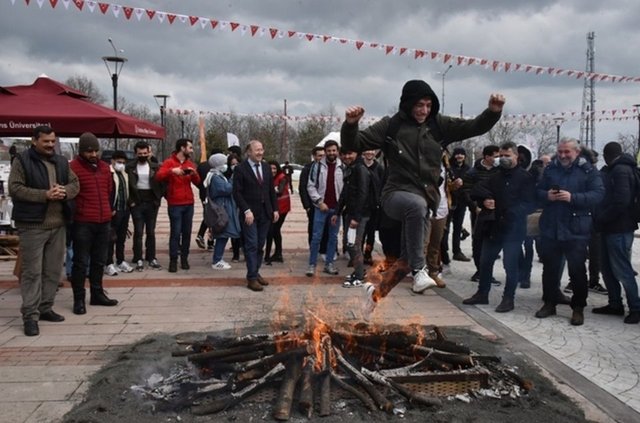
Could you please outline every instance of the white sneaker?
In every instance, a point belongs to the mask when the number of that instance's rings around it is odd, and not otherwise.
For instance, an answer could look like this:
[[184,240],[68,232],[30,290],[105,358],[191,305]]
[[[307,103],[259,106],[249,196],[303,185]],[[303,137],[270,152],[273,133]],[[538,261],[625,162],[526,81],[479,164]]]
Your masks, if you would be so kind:
[[114,264],[110,264],[105,268],[104,273],[109,276],[114,276],[118,275],[118,272],[116,267]]
[[218,261],[218,262],[211,265],[212,269],[217,270],[227,270],[231,269],[231,266],[223,260]]
[[311,265],[310,264],[305,274],[309,277],[313,277],[315,275],[316,267],[317,266]]
[[364,296],[361,311],[363,320],[369,321],[372,314],[377,304],[373,298],[373,294],[375,290],[375,286],[369,282],[367,282],[362,285],[364,289]]
[[142,272],[144,269],[143,261],[142,260],[138,260],[136,264],[136,269],[138,272]]
[[117,267],[119,271],[123,272],[124,273],[129,273],[133,272],[134,269],[125,261],[122,261]]
[[433,288],[437,286],[436,282],[429,276],[426,267],[424,267],[413,274],[414,283],[413,281],[412,291],[416,293],[423,293],[426,289]]

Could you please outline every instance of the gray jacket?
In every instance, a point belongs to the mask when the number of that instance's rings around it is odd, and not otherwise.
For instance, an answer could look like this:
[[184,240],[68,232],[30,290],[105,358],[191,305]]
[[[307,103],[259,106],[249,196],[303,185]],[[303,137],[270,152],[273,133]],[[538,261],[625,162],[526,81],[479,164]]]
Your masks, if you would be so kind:
[[[314,163],[311,168],[307,185],[308,194],[315,207],[317,207],[324,201],[326,189],[327,174],[328,168],[324,157],[320,162]],[[334,185],[336,200],[339,200],[343,187],[343,168],[342,163],[339,158],[336,161],[336,168],[334,178]]]

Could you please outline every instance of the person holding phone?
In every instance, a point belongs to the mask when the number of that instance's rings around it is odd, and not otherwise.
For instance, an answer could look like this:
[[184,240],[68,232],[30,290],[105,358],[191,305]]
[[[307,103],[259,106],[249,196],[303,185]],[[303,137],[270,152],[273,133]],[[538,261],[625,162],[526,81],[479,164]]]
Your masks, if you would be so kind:
[[594,210],[602,200],[605,192],[601,176],[591,162],[580,155],[580,144],[576,139],[564,138],[558,143],[556,157],[545,169],[541,179],[536,188],[537,199],[543,206],[539,224],[540,232],[540,255],[543,265],[542,283],[544,306],[534,314],[539,318],[546,318],[556,314],[556,305],[562,297],[560,290],[561,268],[565,256],[570,279],[573,285],[573,294],[571,300],[572,316],[569,323],[576,326],[584,324],[584,310],[588,293],[588,279],[585,264],[587,257],[587,248],[591,235],[593,220],[592,215]]
[[170,261],[168,271],[173,273],[177,272],[177,259],[180,254],[182,269],[186,270],[190,268],[188,260],[194,210],[194,198],[191,184],[198,186],[201,180],[194,163],[190,159],[193,149],[192,140],[183,138],[176,141],[175,150],[170,157],[165,160],[155,176],[158,181],[166,183],[167,188],[166,195],[170,225],[170,236],[169,251]]

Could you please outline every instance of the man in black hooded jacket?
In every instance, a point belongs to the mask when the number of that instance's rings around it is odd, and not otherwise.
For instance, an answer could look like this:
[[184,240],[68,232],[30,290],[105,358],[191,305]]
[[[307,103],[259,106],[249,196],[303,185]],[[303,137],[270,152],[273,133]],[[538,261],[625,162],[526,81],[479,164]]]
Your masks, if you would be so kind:
[[363,305],[363,316],[366,320],[375,307],[377,301],[385,296],[410,271],[414,280],[412,289],[417,293],[436,286],[425,267],[424,240],[430,210],[435,214],[440,198],[439,192],[442,148],[448,144],[486,133],[499,120],[505,100],[501,94],[490,95],[488,108],[473,120],[439,115],[439,102],[435,93],[425,81],[412,80],[405,83],[400,100],[399,111],[392,117],[385,117],[362,131],[358,130],[358,123],[365,113],[361,105],[347,108],[341,131],[341,140],[344,147],[359,152],[372,149],[382,149],[388,164],[388,175],[382,194],[381,206],[388,217],[403,222],[403,242],[401,258],[385,274],[385,278],[379,286],[365,284],[365,301]]

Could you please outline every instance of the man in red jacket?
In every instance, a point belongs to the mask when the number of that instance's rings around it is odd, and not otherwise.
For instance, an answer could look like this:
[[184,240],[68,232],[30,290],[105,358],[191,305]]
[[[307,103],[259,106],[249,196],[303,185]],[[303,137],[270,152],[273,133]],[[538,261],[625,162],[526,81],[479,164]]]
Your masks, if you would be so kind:
[[201,181],[195,165],[190,159],[193,150],[192,141],[188,139],[177,139],[175,149],[170,157],[165,160],[156,174],[156,179],[167,184],[166,198],[168,205],[168,213],[170,221],[170,241],[169,248],[170,262],[168,272],[177,272],[177,258],[179,252],[181,259],[181,268],[186,270],[190,268],[188,261],[194,211],[194,198],[191,184],[198,185]]
[[111,207],[110,199],[113,189],[113,181],[109,165],[98,158],[99,142],[94,134],[88,132],[81,135],[79,139],[79,155],[70,163],[70,167],[77,176],[80,184],[80,190],[76,198],[76,208],[72,230],[74,254],[71,281],[74,296],[73,313],[80,315],[86,313],[84,280],[86,276],[86,270],[89,266],[90,294],[91,292],[90,305],[115,306],[119,301],[108,298],[103,289],[102,280],[109,242],[110,224],[113,213]]

